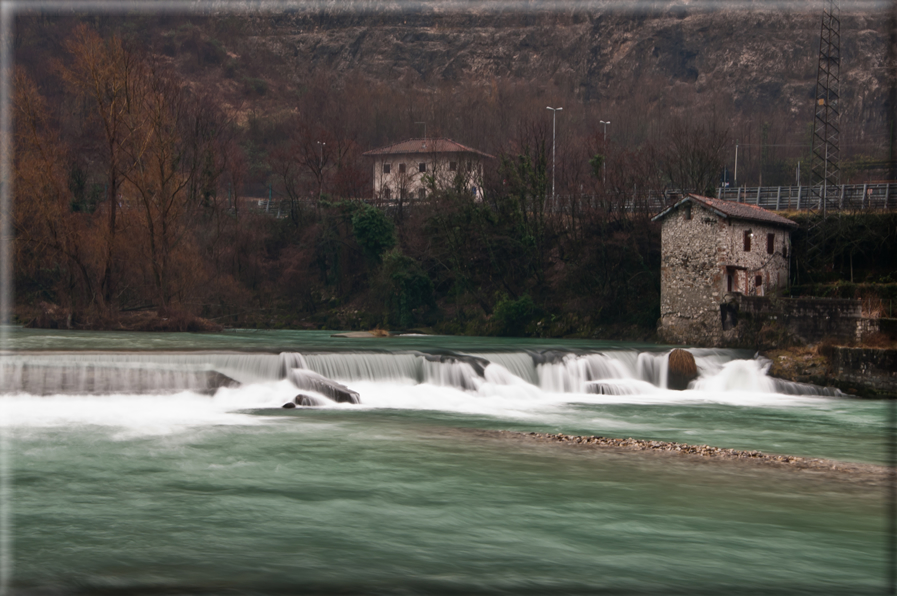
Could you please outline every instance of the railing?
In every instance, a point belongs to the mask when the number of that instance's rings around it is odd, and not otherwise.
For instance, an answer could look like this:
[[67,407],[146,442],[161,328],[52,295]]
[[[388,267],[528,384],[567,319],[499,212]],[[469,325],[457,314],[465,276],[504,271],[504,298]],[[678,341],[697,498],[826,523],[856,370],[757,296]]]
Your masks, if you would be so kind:
[[[753,187],[719,188],[717,196],[721,199],[755,205],[771,210],[823,210],[820,189],[806,186],[783,186],[781,187]],[[827,187],[824,207],[828,210],[888,210],[897,209],[897,182],[883,183],[851,184]]]

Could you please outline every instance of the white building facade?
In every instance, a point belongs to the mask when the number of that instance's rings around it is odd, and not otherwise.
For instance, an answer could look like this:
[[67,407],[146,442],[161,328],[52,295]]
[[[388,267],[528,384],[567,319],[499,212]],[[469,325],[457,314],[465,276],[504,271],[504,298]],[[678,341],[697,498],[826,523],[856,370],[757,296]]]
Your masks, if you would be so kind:
[[428,139],[412,139],[370,151],[363,154],[373,158],[373,187],[374,197],[387,201],[424,199],[432,188],[440,189],[457,188],[470,192],[478,199],[482,199],[483,162],[494,157],[448,139],[432,138]]

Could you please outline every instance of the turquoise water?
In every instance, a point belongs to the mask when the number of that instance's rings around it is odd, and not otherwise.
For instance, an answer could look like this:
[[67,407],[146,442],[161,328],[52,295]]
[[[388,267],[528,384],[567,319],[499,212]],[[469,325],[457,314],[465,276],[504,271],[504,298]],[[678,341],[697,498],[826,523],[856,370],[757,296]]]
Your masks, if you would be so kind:
[[[3,397],[3,426],[12,442],[14,591],[25,594],[140,593],[193,594],[293,593],[700,594],[870,594],[884,591],[884,502],[881,489],[823,475],[522,443],[478,434],[480,429],[557,431],[672,440],[866,462],[882,462],[884,404],[832,396],[784,395],[768,389],[757,362],[739,360],[740,353],[703,355],[703,386],[675,393],[630,376],[618,381],[639,394],[597,395],[557,388],[560,373],[574,375],[583,358],[534,369],[541,377],[536,385],[492,371],[472,389],[462,390],[445,381],[464,366],[450,363],[422,383],[407,377],[340,380],[361,394],[362,404],[286,410],[279,406],[297,392],[286,380],[271,378],[205,395],[189,391],[142,394],[11,394]],[[16,338],[21,349],[104,350],[186,349],[264,351],[257,333],[231,334],[225,348],[216,336],[109,336],[101,334],[52,335],[29,331]],[[380,362],[355,355],[327,356],[336,341],[319,333],[267,332],[265,342],[305,354],[315,366]],[[392,348],[396,361],[411,362],[408,349],[483,353],[524,347],[501,340],[410,338]],[[611,362],[633,362],[636,345],[566,345],[582,352],[622,350]],[[524,348],[535,351],[565,346],[528,341]]]

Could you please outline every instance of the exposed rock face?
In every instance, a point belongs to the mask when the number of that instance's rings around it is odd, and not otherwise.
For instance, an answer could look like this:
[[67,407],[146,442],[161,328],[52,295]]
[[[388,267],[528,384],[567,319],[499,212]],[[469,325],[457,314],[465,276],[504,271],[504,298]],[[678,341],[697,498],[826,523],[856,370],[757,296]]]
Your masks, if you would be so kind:
[[310,390],[319,393],[328,397],[339,403],[345,403],[360,404],[360,397],[358,393],[341,384],[331,380],[319,374],[309,370],[301,369],[292,369],[288,374],[288,379],[300,389]]
[[[281,56],[291,76],[303,77],[323,68],[341,72],[358,71],[385,82],[411,72],[432,83],[478,81],[488,85],[496,80],[520,80],[544,87],[551,83],[575,91],[582,99],[609,105],[645,100],[653,104],[671,106],[697,103],[697,97],[728,96],[736,111],[781,105],[799,120],[808,120],[815,82],[821,12],[811,3],[806,13],[784,12],[777,6],[768,10],[694,10],[678,2],[656,2],[650,10],[569,10],[562,13],[472,10],[466,4],[442,2],[437,9],[424,7],[413,13],[393,11],[384,3],[367,12],[331,10],[317,14],[282,14],[249,18],[245,23],[259,44]],[[846,7],[841,19],[843,119],[861,128],[885,125],[886,15],[872,12],[848,13]]]
[[698,377],[698,372],[695,360],[691,353],[681,349],[675,349],[668,355],[668,389],[681,390],[687,389],[690,382]]

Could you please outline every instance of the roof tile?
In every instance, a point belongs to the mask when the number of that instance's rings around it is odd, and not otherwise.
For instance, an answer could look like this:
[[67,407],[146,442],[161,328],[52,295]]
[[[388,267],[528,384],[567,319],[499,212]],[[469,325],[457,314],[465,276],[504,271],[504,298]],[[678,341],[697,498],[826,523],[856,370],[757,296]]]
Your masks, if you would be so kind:
[[363,153],[368,156],[398,154],[433,153],[472,153],[489,158],[493,158],[493,156],[445,138],[429,138],[425,139],[411,139]]
[[712,198],[694,194],[690,194],[671,207],[665,210],[652,219],[657,220],[662,219],[665,215],[674,210],[680,205],[687,201],[699,203],[717,212],[722,216],[745,220],[755,221],[788,227],[797,227],[797,223],[758,206]]

